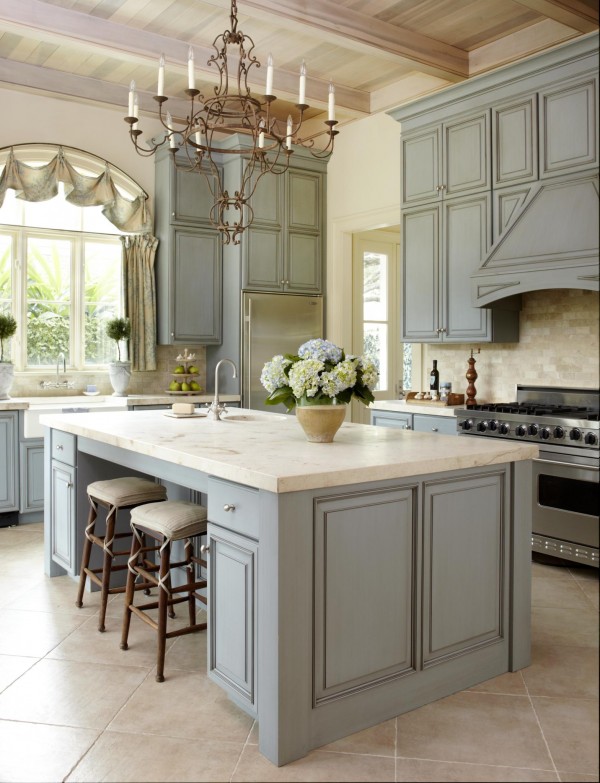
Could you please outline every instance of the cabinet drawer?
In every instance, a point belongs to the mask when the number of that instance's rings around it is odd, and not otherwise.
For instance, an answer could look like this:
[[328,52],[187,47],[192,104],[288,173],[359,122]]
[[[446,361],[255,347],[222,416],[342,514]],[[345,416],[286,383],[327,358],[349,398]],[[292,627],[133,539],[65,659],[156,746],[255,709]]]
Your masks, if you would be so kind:
[[415,431],[426,432],[440,434],[457,435],[457,424],[456,417],[453,416],[449,417],[413,414],[413,427]]
[[259,494],[256,490],[209,476],[208,485],[208,518],[210,522],[218,524],[233,531],[258,539],[259,533]]
[[76,439],[74,435],[57,430],[52,430],[52,458],[69,465],[75,465]]

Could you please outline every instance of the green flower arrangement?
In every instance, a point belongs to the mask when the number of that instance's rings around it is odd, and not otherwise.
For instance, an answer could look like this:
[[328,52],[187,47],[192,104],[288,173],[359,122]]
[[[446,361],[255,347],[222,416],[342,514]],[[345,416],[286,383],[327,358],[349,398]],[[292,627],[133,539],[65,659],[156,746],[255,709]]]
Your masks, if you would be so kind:
[[299,347],[297,355],[291,354],[277,355],[264,365],[260,379],[262,385],[269,393],[265,404],[274,405],[283,403],[289,412],[297,405],[349,403],[353,397],[366,405],[375,400],[372,391],[376,386],[378,378],[378,371],[374,363],[366,356],[346,355],[342,349],[327,340],[313,338]]

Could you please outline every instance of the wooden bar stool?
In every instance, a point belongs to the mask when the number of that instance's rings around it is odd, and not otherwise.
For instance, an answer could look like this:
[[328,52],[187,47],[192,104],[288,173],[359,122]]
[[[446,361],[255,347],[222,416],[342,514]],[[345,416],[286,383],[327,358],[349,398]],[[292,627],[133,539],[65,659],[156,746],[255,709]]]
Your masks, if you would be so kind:
[[[131,526],[133,533],[122,630],[121,649],[127,651],[131,614],[136,615],[157,631],[158,641],[156,681],[163,683],[166,639],[207,629],[206,623],[196,623],[196,599],[206,604],[206,598],[196,592],[207,585],[206,579],[196,580],[195,565],[206,567],[206,562],[194,554],[194,540],[206,533],[207,525],[207,510],[203,506],[185,501],[167,501],[160,503],[150,503],[133,509],[131,513]],[[189,621],[187,626],[167,631],[167,613],[174,605],[183,602],[188,602]],[[139,575],[145,583],[158,587],[158,600],[134,606],[135,584]],[[158,575],[146,568],[144,559],[146,552],[157,548],[145,545],[145,537],[154,539],[161,554]],[[184,540],[184,560],[171,562],[172,542]],[[173,587],[171,578],[172,570],[183,566],[186,571],[186,584]],[[158,622],[149,616],[147,611],[158,608]]]
[[[131,532],[115,533],[117,514],[120,510],[130,510],[142,504],[166,501],[167,496],[165,487],[148,479],[133,477],[124,477],[108,480],[94,482],[88,485],[87,490],[90,506],[88,521],[85,531],[85,537],[76,606],[81,607],[87,577],[101,588],[101,603],[98,630],[104,632],[106,609],[109,594],[125,592],[125,586],[111,587],[111,573],[127,569],[127,562],[116,563],[115,558],[130,555]],[[96,535],[95,528],[99,505],[107,509],[105,535]],[[99,568],[90,568],[90,559],[93,545],[100,547],[103,552],[103,565]],[[122,550],[113,550],[115,540],[127,538],[127,548]],[[135,589],[141,589],[144,585],[140,585]]]

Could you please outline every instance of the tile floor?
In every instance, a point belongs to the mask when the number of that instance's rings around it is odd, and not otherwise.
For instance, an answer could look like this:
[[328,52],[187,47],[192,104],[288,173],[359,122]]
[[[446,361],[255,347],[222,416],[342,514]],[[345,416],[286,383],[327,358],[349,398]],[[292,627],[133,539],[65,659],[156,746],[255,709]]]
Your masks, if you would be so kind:
[[154,681],[155,643],[154,632],[134,619],[128,652],[119,649],[122,596],[112,597],[105,634],[96,630],[97,593],[86,597],[84,609],[75,609],[75,583],[66,577],[48,579],[43,576],[41,523],[0,530],[0,781],[228,781],[598,781],[598,570],[533,564],[533,664],[523,671],[507,674],[321,748],[295,763],[278,769],[258,753],[258,727],[207,679],[203,637],[197,634],[171,640],[166,659],[166,681],[159,685]]

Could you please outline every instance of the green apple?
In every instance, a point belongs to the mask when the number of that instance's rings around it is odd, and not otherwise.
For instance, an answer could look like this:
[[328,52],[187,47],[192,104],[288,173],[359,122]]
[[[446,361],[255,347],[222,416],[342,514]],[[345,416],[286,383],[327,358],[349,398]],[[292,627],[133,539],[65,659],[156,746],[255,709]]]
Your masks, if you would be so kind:
[[170,383],[169,387],[169,391],[180,391],[181,389],[181,384],[174,380]]
[[179,365],[175,368],[174,373],[179,374],[184,374],[185,372],[185,368],[181,365]]
[[181,382],[181,391],[190,391],[190,386],[187,382],[183,382],[182,384]]

